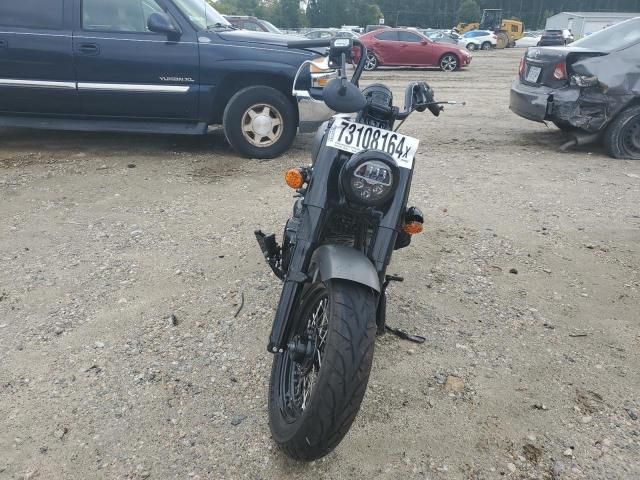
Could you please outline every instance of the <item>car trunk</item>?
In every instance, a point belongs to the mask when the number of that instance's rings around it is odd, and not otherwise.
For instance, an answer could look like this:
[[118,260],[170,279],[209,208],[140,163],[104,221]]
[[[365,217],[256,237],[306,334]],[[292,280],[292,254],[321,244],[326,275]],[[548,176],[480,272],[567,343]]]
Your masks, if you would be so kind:
[[591,57],[606,55],[606,53],[583,49],[575,47],[539,47],[535,48],[529,48],[522,62],[520,70],[520,78],[523,83],[532,86],[544,86],[554,88],[561,88],[568,85],[572,74],[573,74],[572,65],[581,60]]

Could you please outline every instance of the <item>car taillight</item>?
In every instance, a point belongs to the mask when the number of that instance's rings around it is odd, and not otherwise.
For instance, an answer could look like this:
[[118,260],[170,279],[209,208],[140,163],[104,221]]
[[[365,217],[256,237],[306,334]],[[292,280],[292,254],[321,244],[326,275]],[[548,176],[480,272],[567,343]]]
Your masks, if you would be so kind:
[[519,73],[521,77],[524,76],[526,61],[525,62],[525,57],[523,57],[520,62],[519,69]]
[[567,78],[567,74],[566,63],[562,62],[556,65],[554,70],[553,73],[553,77],[557,80],[566,80]]

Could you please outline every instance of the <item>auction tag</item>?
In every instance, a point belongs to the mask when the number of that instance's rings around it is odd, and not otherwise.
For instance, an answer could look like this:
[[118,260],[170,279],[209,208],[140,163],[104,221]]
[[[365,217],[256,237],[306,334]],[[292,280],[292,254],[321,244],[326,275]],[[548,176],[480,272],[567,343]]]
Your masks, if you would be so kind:
[[399,167],[411,169],[419,144],[418,139],[375,127],[357,123],[337,117],[328,134],[326,145],[341,150],[352,153],[357,153],[368,150],[379,150],[385,152],[394,158]]

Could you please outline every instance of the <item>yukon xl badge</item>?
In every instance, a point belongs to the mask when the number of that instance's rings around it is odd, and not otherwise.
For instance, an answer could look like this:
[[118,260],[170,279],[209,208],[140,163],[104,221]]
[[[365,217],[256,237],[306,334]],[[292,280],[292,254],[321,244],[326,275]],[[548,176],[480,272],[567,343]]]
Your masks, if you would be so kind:
[[195,81],[190,77],[176,77],[162,76],[158,78],[161,79],[159,80],[166,82],[188,82],[192,83]]

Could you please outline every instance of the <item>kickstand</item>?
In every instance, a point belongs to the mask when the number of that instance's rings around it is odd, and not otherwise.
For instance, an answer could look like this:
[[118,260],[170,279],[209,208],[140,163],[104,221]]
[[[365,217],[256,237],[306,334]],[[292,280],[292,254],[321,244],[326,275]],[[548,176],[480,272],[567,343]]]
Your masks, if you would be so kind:
[[385,325],[385,330],[402,339],[412,342],[420,344],[424,343],[426,340],[426,338],[421,336],[409,334],[407,331],[401,329],[395,328]]

